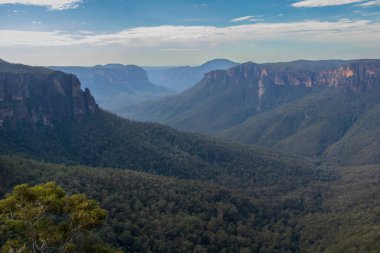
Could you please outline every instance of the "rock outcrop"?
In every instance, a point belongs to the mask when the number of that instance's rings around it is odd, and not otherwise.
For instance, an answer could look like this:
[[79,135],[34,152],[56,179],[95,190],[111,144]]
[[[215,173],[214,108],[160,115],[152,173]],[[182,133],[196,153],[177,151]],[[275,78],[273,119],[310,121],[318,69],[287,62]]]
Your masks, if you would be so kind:
[[200,83],[207,91],[220,92],[227,88],[234,85],[238,87],[242,85],[247,89],[252,90],[248,94],[254,93],[256,97],[250,99],[257,102],[257,110],[260,111],[263,107],[272,108],[274,105],[288,100],[287,96],[291,95],[291,98],[302,96],[309,91],[316,88],[343,88],[354,93],[362,92],[369,89],[380,88],[380,60],[361,60],[354,61],[335,67],[320,71],[311,70],[306,67],[303,69],[281,68],[276,64],[264,64],[262,65],[249,62],[225,71],[215,71],[208,73]]
[[82,92],[80,82],[76,76],[57,71],[52,71],[48,69],[30,67],[23,65],[10,64],[3,61],[0,65],[0,121],[2,125],[7,121],[22,121],[53,126],[57,122],[68,119],[79,120],[87,114],[95,113],[98,109],[96,102],[88,89]]

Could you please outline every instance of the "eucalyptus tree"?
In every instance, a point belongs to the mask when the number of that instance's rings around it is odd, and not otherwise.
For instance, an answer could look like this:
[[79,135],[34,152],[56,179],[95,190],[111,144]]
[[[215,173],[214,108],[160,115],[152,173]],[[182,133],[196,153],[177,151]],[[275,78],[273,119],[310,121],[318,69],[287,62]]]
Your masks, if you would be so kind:
[[46,253],[55,252],[60,253],[76,251],[76,238],[81,234],[94,228],[102,222],[106,217],[106,211],[102,209],[97,201],[89,199],[84,194],[77,194],[69,196],[60,186],[52,182],[31,187],[26,184],[19,185],[14,187],[13,191],[0,200],[0,229],[4,242],[1,251],[8,253]]

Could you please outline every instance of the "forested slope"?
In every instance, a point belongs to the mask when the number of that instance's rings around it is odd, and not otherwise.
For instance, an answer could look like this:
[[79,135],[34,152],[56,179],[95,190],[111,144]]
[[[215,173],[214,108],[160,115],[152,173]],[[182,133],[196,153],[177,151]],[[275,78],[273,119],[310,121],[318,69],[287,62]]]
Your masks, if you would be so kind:
[[[379,211],[378,195],[380,190],[379,171],[379,166],[341,168],[333,171],[329,168],[331,175],[330,180],[316,180],[288,194],[260,195],[254,196],[243,189],[223,187],[217,184],[192,180],[181,180],[128,170],[114,169],[88,168],[80,166],[68,166],[42,163],[13,156],[0,156],[0,195],[4,194],[17,184],[24,183],[34,184],[55,180],[70,193],[83,193],[100,201],[102,207],[109,211],[107,222],[93,236],[127,252],[288,252],[378,252],[380,248],[378,241]],[[295,183],[290,178],[288,184]]]

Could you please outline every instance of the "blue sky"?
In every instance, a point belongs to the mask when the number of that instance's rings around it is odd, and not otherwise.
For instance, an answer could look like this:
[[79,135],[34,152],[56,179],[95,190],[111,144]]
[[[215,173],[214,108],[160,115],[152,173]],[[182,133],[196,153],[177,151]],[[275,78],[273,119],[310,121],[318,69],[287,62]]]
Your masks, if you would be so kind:
[[15,0],[0,0],[0,58],[15,62],[21,62],[36,65],[91,65],[113,63],[165,66],[170,65],[195,65],[214,58],[227,58],[240,62],[250,61],[261,62],[288,61],[298,59],[327,59],[380,58],[380,0],[195,0]]

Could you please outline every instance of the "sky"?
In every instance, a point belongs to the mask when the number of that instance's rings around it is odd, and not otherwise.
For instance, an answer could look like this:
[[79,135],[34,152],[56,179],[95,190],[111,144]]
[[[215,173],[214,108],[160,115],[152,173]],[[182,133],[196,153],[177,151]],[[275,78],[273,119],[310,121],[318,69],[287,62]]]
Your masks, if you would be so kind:
[[144,66],[164,66],[197,65],[214,58],[226,58],[239,62],[269,62],[288,61],[300,59],[343,59],[380,58],[380,0],[0,0],[0,58],[7,61],[32,65],[53,66],[87,66],[111,63],[134,64]]

